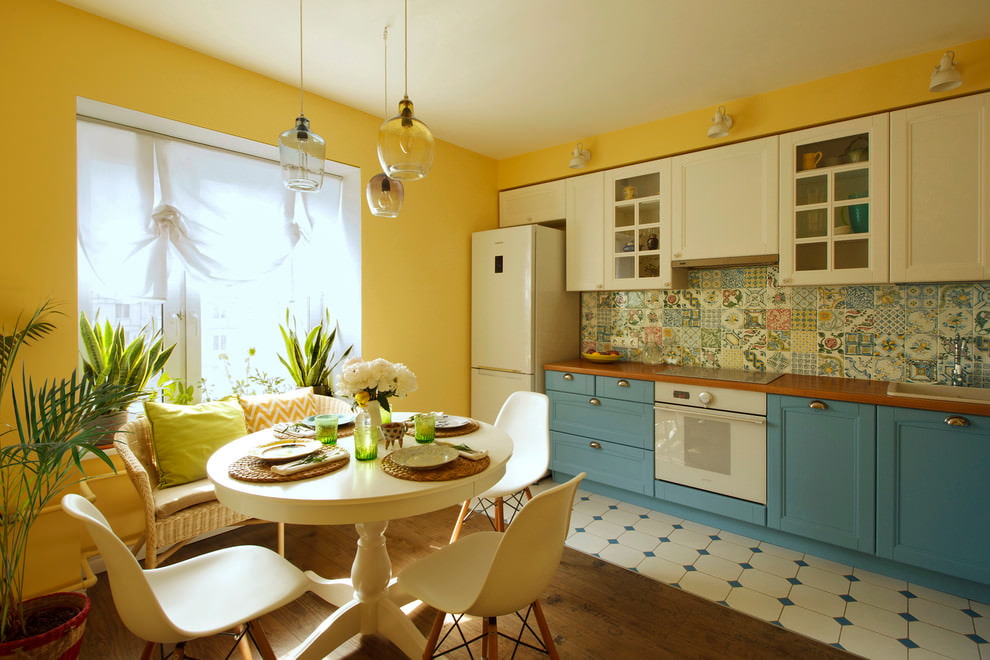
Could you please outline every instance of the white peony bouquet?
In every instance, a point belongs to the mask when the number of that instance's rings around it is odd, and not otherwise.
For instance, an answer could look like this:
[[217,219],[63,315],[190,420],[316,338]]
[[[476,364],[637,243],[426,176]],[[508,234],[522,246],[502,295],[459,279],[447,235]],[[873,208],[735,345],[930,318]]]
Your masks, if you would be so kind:
[[387,411],[391,411],[387,398],[404,396],[416,390],[418,386],[415,375],[403,363],[392,363],[381,358],[370,361],[362,361],[358,358],[353,358],[343,365],[335,381],[335,394],[353,397],[356,404],[362,406],[375,399]]

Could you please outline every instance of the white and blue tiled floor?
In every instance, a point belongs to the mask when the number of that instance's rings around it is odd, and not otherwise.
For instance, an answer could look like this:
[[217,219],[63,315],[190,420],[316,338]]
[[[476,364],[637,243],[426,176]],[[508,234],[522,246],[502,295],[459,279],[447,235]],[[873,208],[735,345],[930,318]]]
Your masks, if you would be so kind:
[[[966,599],[738,535],[603,496],[579,490],[572,515],[567,546],[718,603],[867,658],[890,660],[951,658],[955,660],[990,660],[990,605]],[[537,488],[553,485],[547,478]]]

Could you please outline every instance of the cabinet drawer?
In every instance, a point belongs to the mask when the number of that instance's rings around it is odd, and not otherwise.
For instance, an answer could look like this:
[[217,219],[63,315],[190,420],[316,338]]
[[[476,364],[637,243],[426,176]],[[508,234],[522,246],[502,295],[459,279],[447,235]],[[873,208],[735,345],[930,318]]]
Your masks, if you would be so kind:
[[550,466],[552,470],[571,475],[586,471],[589,480],[615,487],[648,495],[653,495],[653,456],[651,451],[603,441],[599,441],[558,432],[551,432],[551,453]]
[[552,371],[545,371],[545,388],[549,390],[579,394],[593,395],[595,392],[595,377],[591,375],[566,372]]
[[595,395],[602,397],[653,404],[654,399],[654,389],[652,381],[638,380],[623,378],[595,376]]
[[653,449],[653,410],[652,405],[593,396],[556,392],[550,394],[550,426],[552,430],[564,432],[597,440],[601,440],[646,449]]

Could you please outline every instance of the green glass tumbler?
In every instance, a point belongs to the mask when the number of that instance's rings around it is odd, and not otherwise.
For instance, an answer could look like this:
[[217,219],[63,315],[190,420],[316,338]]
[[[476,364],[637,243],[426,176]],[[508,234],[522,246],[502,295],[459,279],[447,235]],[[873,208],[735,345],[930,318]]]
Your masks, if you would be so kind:
[[320,440],[323,445],[336,445],[338,434],[338,416],[335,414],[325,414],[315,416],[315,429],[316,439]]
[[433,442],[435,438],[435,427],[436,415],[433,413],[420,413],[415,416],[414,427],[415,425],[415,439],[417,443],[424,444]]

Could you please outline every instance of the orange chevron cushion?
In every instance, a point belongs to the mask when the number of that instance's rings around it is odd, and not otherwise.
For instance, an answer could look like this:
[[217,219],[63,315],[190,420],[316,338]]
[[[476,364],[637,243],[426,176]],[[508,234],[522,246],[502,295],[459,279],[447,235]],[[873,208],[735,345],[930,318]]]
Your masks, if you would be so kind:
[[317,413],[317,404],[313,394],[312,387],[307,387],[280,394],[250,395],[238,397],[240,404],[244,411],[247,429],[249,433],[272,427],[276,424],[288,422],[297,422]]

